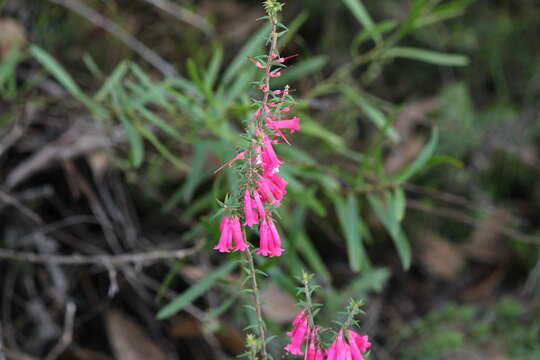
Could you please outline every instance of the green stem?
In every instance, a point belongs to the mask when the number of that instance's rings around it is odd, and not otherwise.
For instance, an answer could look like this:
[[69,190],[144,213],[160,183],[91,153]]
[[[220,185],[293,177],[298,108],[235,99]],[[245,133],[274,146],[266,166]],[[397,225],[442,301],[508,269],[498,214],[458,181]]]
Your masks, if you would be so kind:
[[259,337],[262,342],[261,346],[261,350],[262,360],[267,360],[266,340],[265,329],[265,325],[264,320],[262,314],[262,308],[258,286],[255,266],[254,263],[253,256],[250,249],[243,252],[244,256],[247,258],[249,274],[251,281],[252,292],[253,302],[255,306],[258,326]]

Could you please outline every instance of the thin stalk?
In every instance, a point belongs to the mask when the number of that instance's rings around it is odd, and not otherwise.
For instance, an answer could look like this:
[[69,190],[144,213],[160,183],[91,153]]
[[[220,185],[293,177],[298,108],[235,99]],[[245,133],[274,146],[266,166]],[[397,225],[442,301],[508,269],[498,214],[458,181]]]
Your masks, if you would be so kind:
[[253,302],[256,310],[257,322],[258,324],[259,336],[262,342],[261,350],[262,360],[267,360],[266,338],[265,331],[265,324],[262,315],[262,308],[260,296],[258,286],[255,266],[254,263],[253,256],[250,249],[243,252],[244,256],[247,257],[249,274],[251,281]]

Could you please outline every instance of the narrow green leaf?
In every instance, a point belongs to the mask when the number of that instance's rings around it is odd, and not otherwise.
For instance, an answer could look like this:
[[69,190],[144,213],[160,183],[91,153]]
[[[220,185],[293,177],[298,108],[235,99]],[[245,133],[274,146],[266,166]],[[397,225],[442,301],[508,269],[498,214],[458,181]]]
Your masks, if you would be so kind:
[[386,129],[386,134],[388,138],[394,142],[398,142],[400,138],[396,130],[389,126],[389,121],[386,116],[365,97],[361,94],[355,89],[351,87],[343,84],[340,88],[343,94],[348,98],[362,110],[368,118],[376,126],[380,129]]
[[379,23],[375,25],[371,28],[364,29],[356,35],[351,44],[351,46],[354,50],[353,53],[358,54],[358,50],[355,49],[361,44],[367,40],[373,37],[375,33],[385,34],[395,29],[398,23],[394,20],[387,20]]
[[402,188],[398,187],[394,189],[393,194],[393,201],[394,217],[398,220],[396,221],[400,222],[403,220],[405,214],[406,206],[406,200],[405,193]]
[[216,79],[219,72],[220,67],[222,63],[223,55],[223,50],[220,46],[214,50],[213,55],[204,76],[204,82],[206,90],[209,94],[215,83]]
[[56,78],[65,89],[75,97],[78,98],[84,95],[79,87],[73,79],[61,65],[47,52],[41,48],[36,45],[30,45],[28,49],[29,53],[50,73]]
[[315,248],[311,240],[308,236],[304,231],[298,231],[294,237],[293,243],[296,248],[301,251],[303,256],[307,262],[316,274],[321,277],[324,281],[328,283],[331,281],[331,277],[330,273],[321,257]]
[[432,157],[437,147],[439,139],[439,130],[437,126],[435,126],[432,131],[431,138],[415,160],[407,167],[398,173],[393,177],[394,181],[399,182],[405,182],[423,168],[428,162]]
[[246,66],[249,62],[247,59],[248,56],[255,56],[256,54],[264,43],[266,38],[270,32],[272,26],[268,23],[263,26],[249,39],[238,53],[238,54],[233,60],[225,72],[223,78],[222,85],[229,83],[238,73],[242,68]]
[[146,138],[158,151],[174,165],[179,169],[185,171],[189,171],[190,168],[181,160],[172,153],[148,128],[142,124],[136,124],[136,128],[138,132]]
[[362,236],[361,226],[362,226],[358,209],[357,198],[352,194],[348,195],[346,201],[338,197],[334,197],[334,203],[339,221],[343,232],[345,236],[347,246],[349,261],[352,270],[356,272],[360,271],[366,258],[362,243]]
[[401,261],[404,269],[407,270],[410,268],[411,260],[411,252],[410,245],[406,236],[399,223],[395,217],[393,211],[384,207],[384,205],[374,196],[368,193],[367,198],[371,207],[390,235],[393,241]]
[[281,77],[272,80],[272,87],[279,87],[293,82],[307,75],[315,73],[322,69],[329,59],[325,56],[316,56],[292,65]]
[[237,266],[237,262],[228,262],[220,267],[197,283],[192,286],[177,297],[159,311],[157,315],[157,319],[164,319],[173,315],[180,311],[211,288],[214,284],[214,283],[228,274]]
[[100,118],[104,117],[104,110],[90,99],[79,87],[77,84],[69,74],[48,52],[37,46],[32,44],[28,48],[29,53],[52,75],[53,75],[58,82],[74,97],[82,103]]
[[169,135],[179,140],[181,137],[180,133],[173,127],[164,120],[157,116],[149,110],[143,106],[137,105],[134,109],[144,118],[162,130]]
[[[342,0],[343,2],[350,10],[362,26],[367,29],[371,29],[374,27],[374,23],[366,9],[363,4],[361,0]],[[379,32],[373,30],[372,35],[373,39],[377,44],[381,42],[382,38]]]
[[126,60],[117,65],[113,71],[107,78],[103,84],[94,97],[96,101],[102,102],[117,86],[119,86],[121,80],[126,74],[129,69],[129,64]]
[[410,47],[395,47],[385,50],[382,54],[382,58],[405,58],[429,63],[444,66],[467,66],[469,62],[467,57],[459,54],[451,54]]

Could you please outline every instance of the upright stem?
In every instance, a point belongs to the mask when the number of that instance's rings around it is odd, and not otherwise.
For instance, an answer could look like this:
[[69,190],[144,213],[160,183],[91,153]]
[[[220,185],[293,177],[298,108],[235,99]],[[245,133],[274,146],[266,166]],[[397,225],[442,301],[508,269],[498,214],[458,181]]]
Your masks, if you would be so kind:
[[266,339],[265,330],[265,326],[264,321],[262,315],[262,309],[259,291],[257,282],[256,271],[254,263],[253,256],[250,249],[243,252],[248,262],[249,275],[251,279],[253,301],[255,306],[258,324],[259,336],[262,342],[261,349],[262,360],[267,360]]
[[[257,321],[259,336],[262,343],[260,353],[261,351],[262,360],[268,360],[266,345],[265,324],[263,319],[261,302],[257,280],[257,274],[252,254],[250,249],[242,253],[247,258],[249,274],[251,282],[253,302],[256,310]],[[271,41],[265,71],[265,77],[264,79],[265,89],[262,107],[263,107],[263,113],[268,106],[270,90],[270,82],[272,67],[275,62],[275,58],[278,34],[277,31],[277,20],[276,16],[270,16],[270,20],[272,25],[271,36]],[[261,125],[256,122],[256,126]]]
[[277,20],[275,16],[270,16],[270,20],[272,24],[271,37],[271,43],[268,55],[266,67],[265,72],[265,87],[266,91],[264,94],[263,103],[263,107],[267,106],[270,90],[270,78],[271,78],[270,74],[272,69],[272,65],[274,64],[276,51],[278,34],[277,33]]

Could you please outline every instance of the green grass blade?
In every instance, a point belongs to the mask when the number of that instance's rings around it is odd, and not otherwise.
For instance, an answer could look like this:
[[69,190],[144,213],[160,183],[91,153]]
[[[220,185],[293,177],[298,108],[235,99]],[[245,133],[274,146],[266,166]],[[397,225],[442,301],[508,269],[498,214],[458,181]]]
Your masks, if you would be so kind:
[[230,82],[238,73],[242,68],[251,63],[247,59],[248,56],[255,56],[261,47],[264,43],[271,29],[271,25],[268,23],[263,26],[246,42],[244,46],[239,52],[228,67],[224,74],[222,84],[226,84]]
[[405,182],[423,168],[426,167],[425,166],[432,157],[437,147],[439,140],[439,129],[435,126],[432,131],[431,138],[415,160],[407,167],[395,175],[393,178],[395,182]]
[[356,272],[360,271],[366,258],[362,243],[362,235],[360,218],[357,201],[353,194],[348,195],[346,201],[336,196],[333,200],[341,227],[346,240],[349,262],[352,270]]
[[469,63],[468,57],[457,54],[451,54],[416,48],[410,47],[394,47],[388,49],[382,53],[382,58],[403,58],[415,60],[442,66],[467,66]]
[[401,261],[404,269],[407,270],[410,268],[411,260],[412,256],[409,242],[399,223],[395,217],[392,209],[387,209],[381,202],[381,201],[374,196],[370,194],[367,197],[369,204],[390,235],[393,241]]
[[228,262],[220,267],[197,283],[192,286],[169,303],[160,310],[157,315],[157,319],[165,319],[177,313],[193,302],[196,299],[202,295],[212,287],[214,283],[228,274],[237,266],[237,262]]
[[[349,9],[363,27],[367,29],[371,29],[374,28],[374,23],[366,9],[363,4],[361,0],[342,0],[343,2]],[[373,30],[372,35],[373,40],[378,44],[383,40],[379,32]]]

